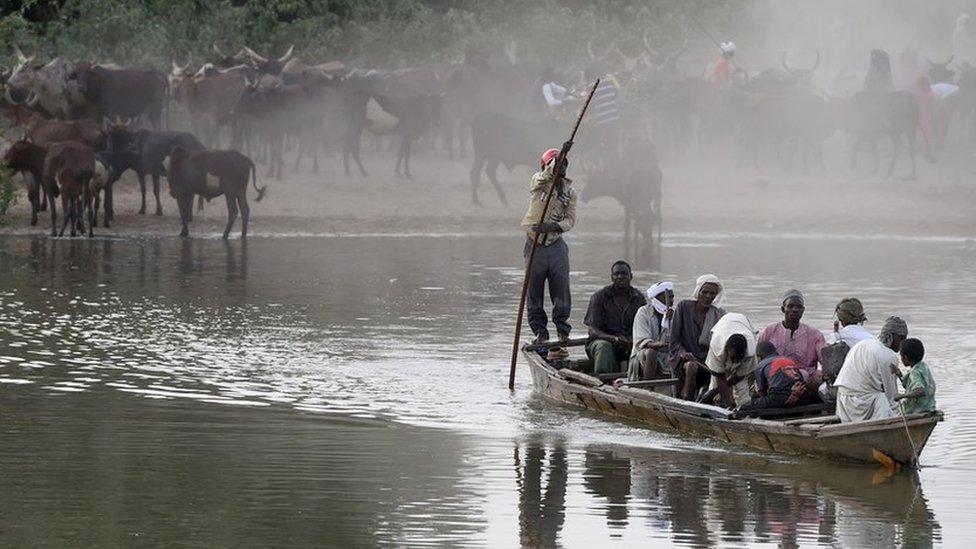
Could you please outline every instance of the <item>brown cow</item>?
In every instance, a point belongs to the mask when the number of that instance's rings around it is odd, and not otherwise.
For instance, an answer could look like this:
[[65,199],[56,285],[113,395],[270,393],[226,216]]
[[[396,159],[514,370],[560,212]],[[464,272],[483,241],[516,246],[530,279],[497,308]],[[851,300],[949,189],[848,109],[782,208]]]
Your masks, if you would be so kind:
[[246,195],[249,176],[257,193],[257,202],[263,198],[266,189],[257,187],[256,182],[255,166],[251,159],[237,151],[209,150],[190,152],[179,145],[171,150],[168,174],[171,195],[175,198],[178,204],[182,225],[181,237],[189,236],[187,224],[191,215],[193,196],[197,195],[209,199],[222,195],[226,198],[229,219],[222,237],[226,240],[237,216],[239,207],[242,218],[242,239],[246,239],[250,211]]
[[[60,194],[64,217],[59,235],[63,236],[66,227],[71,224],[71,237],[76,236],[76,227],[84,231],[82,216],[87,209],[89,219],[88,236],[92,238],[95,221],[95,212],[93,202],[97,192],[92,185],[95,174],[95,150],[80,143],[71,141],[55,144],[48,148],[44,163],[44,173],[43,186],[46,191],[60,186]],[[52,237],[55,233],[57,219],[56,208],[53,198],[58,195],[51,193]]]
[[206,136],[205,140],[210,146],[218,147],[220,127],[231,122],[231,115],[245,89],[245,75],[238,71],[219,73],[210,76],[194,77],[184,77],[177,82],[177,99],[194,117],[194,125],[204,122],[199,117],[206,116],[213,118],[213,133],[208,132],[196,132],[200,135]]
[[[38,213],[41,209],[40,193],[43,177],[44,161],[47,153],[46,149],[26,140],[21,140],[12,144],[4,154],[4,162],[9,170],[15,173],[28,174],[32,176],[27,182],[28,198],[31,205],[31,226],[36,225]],[[54,198],[58,196],[58,190],[55,186],[52,190]],[[48,189],[44,189],[45,197],[48,193]]]
[[50,121],[34,118],[28,132],[28,136],[32,142],[43,147],[48,147],[54,144],[71,141],[80,143],[95,150],[103,150],[105,143],[105,138],[101,125],[92,120],[86,119],[67,121]]

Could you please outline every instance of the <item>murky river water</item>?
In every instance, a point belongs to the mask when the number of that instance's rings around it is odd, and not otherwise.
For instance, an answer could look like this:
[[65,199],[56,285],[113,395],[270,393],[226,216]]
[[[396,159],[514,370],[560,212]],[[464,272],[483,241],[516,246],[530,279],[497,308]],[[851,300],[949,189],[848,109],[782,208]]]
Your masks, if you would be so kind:
[[[635,275],[640,287],[665,276],[678,280],[680,295],[690,292],[695,275],[715,271],[729,286],[728,309],[746,312],[758,327],[777,320],[779,295],[790,286],[807,294],[807,321],[826,329],[836,300],[852,293],[865,301],[872,332],[888,314],[900,314],[924,343],[948,420],[937,428],[922,458],[923,471],[878,483],[873,469],[748,453],[549,405],[534,396],[524,369],[514,396],[506,388],[510,340],[520,278],[520,242],[492,236],[333,237],[282,235],[228,243],[212,239],[55,240],[14,236],[0,238],[0,547],[216,547],[427,545],[554,546],[960,546],[972,540],[976,446],[972,311],[976,244],[962,239],[869,239],[796,235],[778,239],[744,235],[685,235],[668,238],[658,258]],[[614,239],[596,236],[572,241],[574,325],[580,334],[587,295],[606,282],[608,266],[620,252]]]

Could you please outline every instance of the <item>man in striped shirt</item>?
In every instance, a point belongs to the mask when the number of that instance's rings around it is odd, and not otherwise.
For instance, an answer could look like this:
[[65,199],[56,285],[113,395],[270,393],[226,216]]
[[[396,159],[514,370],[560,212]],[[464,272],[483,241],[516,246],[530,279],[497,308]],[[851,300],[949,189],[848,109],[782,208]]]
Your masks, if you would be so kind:
[[619,159],[622,138],[621,131],[621,115],[619,107],[619,83],[615,77],[609,74],[600,76],[601,71],[592,66],[586,72],[586,80],[593,81],[600,77],[600,82],[595,91],[589,109],[589,120],[593,122],[594,132],[599,142],[602,160],[605,166],[610,166]]

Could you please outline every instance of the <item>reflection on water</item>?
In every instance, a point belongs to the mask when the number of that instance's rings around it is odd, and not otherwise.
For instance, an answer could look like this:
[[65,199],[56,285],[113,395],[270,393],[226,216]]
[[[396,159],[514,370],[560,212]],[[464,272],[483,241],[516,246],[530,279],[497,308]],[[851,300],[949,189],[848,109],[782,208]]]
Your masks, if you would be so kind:
[[737,459],[733,456],[692,455],[618,447],[587,446],[580,452],[568,451],[565,439],[532,437],[516,444],[515,465],[519,488],[520,540],[523,546],[552,547],[564,538],[578,539],[568,530],[566,515],[576,518],[582,511],[604,520],[611,539],[625,545],[650,538],[696,547],[754,546],[761,543],[785,548],[815,545],[850,547],[930,547],[941,542],[941,528],[925,500],[917,475],[898,475],[876,484],[869,469]]
[[[136,537],[199,546],[229,545],[251,539],[314,547],[326,535],[351,545],[402,544],[576,545],[587,544],[784,545],[922,545],[943,539],[952,546],[975,532],[965,511],[976,502],[968,490],[976,457],[973,338],[963,337],[976,303],[971,285],[976,249],[967,241],[877,240],[684,235],[665,240],[652,266],[635,271],[635,283],[643,287],[664,277],[678,281],[678,295],[686,295],[696,275],[713,271],[727,283],[730,309],[746,312],[758,327],[779,319],[778,298],[790,286],[805,290],[809,323],[828,329],[835,301],[853,293],[865,302],[872,332],[889,313],[907,318],[912,335],[923,338],[947,416],[923,453],[920,480],[901,476],[872,486],[871,474],[736,450],[554,406],[532,396],[524,370],[514,395],[505,390],[513,313],[520,288],[521,249],[505,237],[277,237],[225,242],[217,239],[96,239],[0,238],[0,540],[0,546],[21,546],[34,536],[53,547],[85,531],[91,545],[123,545]],[[619,247],[604,236],[572,240],[574,327],[580,333],[587,296],[605,283]]]

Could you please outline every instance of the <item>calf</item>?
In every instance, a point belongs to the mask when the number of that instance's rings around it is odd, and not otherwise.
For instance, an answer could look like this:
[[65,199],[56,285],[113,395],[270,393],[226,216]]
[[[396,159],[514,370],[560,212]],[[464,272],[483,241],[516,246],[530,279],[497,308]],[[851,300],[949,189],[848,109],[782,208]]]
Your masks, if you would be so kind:
[[145,175],[151,175],[153,182],[153,192],[156,203],[156,215],[162,215],[160,196],[160,176],[166,175],[166,169],[163,163],[174,147],[179,146],[190,152],[197,152],[205,149],[204,145],[192,134],[184,132],[158,131],[143,130],[131,131],[124,125],[115,125],[106,129],[107,143],[106,151],[100,155],[110,169],[106,181],[104,224],[108,228],[110,220],[114,219],[113,198],[113,185],[127,169],[131,169],[136,172],[139,181],[142,201],[139,213],[146,214],[146,190]]
[[[93,149],[77,142],[64,142],[55,144],[48,148],[44,163],[43,186],[51,197],[52,236],[58,235],[63,236],[66,227],[71,224],[70,236],[76,236],[76,227],[83,229],[82,214],[87,209],[89,220],[88,236],[93,237],[94,214],[92,181],[95,175],[95,153]],[[56,233],[57,214],[53,198],[58,195],[50,191],[60,186],[60,197],[64,213],[60,233]]]
[[246,239],[250,211],[246,195],[249,176],[257,193],[257,202],[263,198],[266,189],[257,187],[256,182],[255,166],[251,159],[236,151],[220,151],[208,150],[193,152],[177,145],[171,152],[168,173],[171,195],[176,199],[181,217],[182,226],[181,237],[187,237],[193,198],[194,194],[209,199],[222,195],[227,199],[228,221],[222,237],[226,240],[236,219],[239,207],[242,217],[242,239]]
[[[27,182],[28,198],[31,205],[31,226],[36,225],[38,213],[41,209],[40,191],[43,178],[44,162],[47,151],[44,147],[39,146],[26,140],[21,140],[12,144],[4,154],[4,162],[8,169],[14,173],[21,173],[32,176]],[[58,190],[55,186],[53,190],[53,197],[58,197]]]
[[32,119],[29,126],[28,135],[31,141],[43,147],[48,147],[53,144],[70,141],[77,142],[98,151],[104,147],[105,141],[101,126],[96,121],[85,119],[70,121],[48,121],[37,117]]

